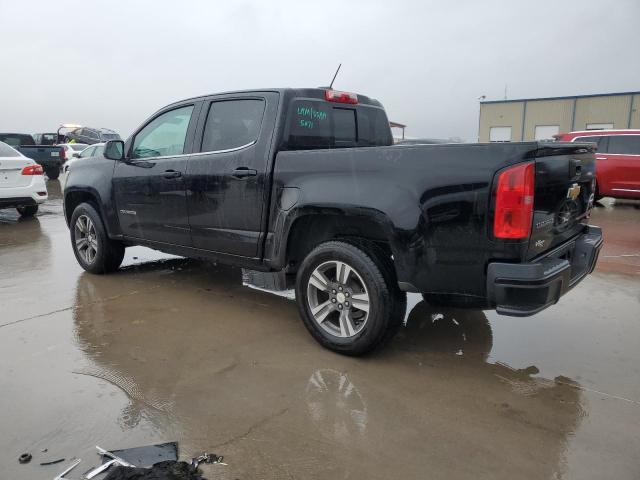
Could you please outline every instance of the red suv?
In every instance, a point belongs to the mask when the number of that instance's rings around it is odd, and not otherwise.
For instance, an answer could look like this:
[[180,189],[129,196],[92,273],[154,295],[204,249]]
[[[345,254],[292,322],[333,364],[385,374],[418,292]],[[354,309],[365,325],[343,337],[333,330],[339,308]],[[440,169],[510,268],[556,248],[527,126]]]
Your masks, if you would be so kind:
[[558,141],[584,141],[598,143],[598,148],[596,156],[596,172],[597,182],[596,199],[606,196],[617,198],[640,198],[640,130],[600,130],[578,131],[556,135]]

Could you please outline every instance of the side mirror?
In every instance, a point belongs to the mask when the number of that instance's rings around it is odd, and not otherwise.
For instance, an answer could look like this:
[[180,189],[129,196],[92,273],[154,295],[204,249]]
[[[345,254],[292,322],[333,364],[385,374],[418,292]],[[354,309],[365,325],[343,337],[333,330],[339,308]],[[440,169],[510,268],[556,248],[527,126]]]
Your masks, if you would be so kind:
[[111,140],[105,143],[104,155],[105,158],[113,160],[120,161],[124,159],[124,142],[121,140]]

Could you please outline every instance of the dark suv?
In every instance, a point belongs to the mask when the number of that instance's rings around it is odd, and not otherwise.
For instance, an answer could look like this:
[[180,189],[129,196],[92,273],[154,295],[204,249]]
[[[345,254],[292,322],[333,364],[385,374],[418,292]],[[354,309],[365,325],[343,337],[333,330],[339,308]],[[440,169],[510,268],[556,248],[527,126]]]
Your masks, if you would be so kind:
[[121,138],[118,133],[112,130],[103,128],[97,128],[81,127],[66,133],[67,141],[73,140],[78,143],[92,144],[105,142],[111,140],[120,140]]

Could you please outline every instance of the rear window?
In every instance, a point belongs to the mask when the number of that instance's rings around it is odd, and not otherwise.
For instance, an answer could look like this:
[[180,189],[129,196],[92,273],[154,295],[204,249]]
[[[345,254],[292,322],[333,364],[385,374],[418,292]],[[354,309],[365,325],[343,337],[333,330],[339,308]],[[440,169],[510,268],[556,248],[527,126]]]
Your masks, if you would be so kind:
[[362,105],[356,106],[337,105],[319,100],[294,99],[291,103],[287,128],[285,135],[284,149],[295,150],[326,148],[337,148],[392,145],[392,140],[390,128],[385,112],[380,108]]
[[640,135],[613,135],[609,137],[608,153],[617,154],[631,154],[640,155]]
[[69,146],[72,150],[77,151],[81,151],[85,149],[89,145],[85,144],[69,144]]
[[117,134],[104,134],[104,133],[101,135],[104,140],[116,140],[120,139],[120,136]]
[[12,157],[16,157],[21,156],[21,154],[11,147],[5,143],[1,142],[0,143],[0,157],[5,157],[3,158]]
[[13,147],[16,147],[28,145],[30,146],[35,144],[33,139],[30,135],[12,134],[8,134],[4,135],[0,135],[0,141],[1,141]]

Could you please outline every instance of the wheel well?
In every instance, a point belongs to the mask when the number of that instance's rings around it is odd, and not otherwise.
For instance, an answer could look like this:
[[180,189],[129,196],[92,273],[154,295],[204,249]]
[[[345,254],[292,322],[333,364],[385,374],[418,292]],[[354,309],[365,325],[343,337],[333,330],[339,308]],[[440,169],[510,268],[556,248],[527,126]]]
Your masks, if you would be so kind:
[[70,223],[72,214],[77,206],[82,203],[89,203],[93,205],[96,210],[100,213],[100,211],[98,207],[98,203],[94,195],[90,193],[81,191],[74,191],[66,194],[64,201],[65,217],[68,225]]
[[302,261],[313,248],[320,244],[330,240],[344,240],[358,243],[363,241],[374,242],[391,256],[391,251],[388,240],[379,222],[363,217],[358,217],[331,215],[322,216],[318,215],[309,215],[300,218],[295,221],[290,230],[287,243],[286,257],[287,273],[294,273]]

